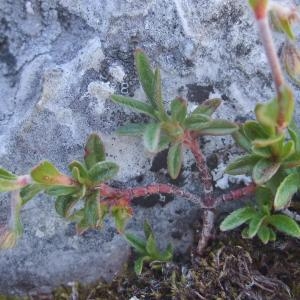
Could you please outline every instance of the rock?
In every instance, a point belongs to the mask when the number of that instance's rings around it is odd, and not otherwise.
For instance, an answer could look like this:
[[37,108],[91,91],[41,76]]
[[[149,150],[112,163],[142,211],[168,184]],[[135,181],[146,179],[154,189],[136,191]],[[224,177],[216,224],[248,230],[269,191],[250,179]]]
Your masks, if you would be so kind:
[[[118,137],[113,134],[117,127],[128,122],[147,121],[146,117],[130,112],[106,99],[113,92],[144,97],[139,86],[133,62],[133,50],[138,46],[146,51],[154,65],[161,67],[166,103],[178,95],[191,99],[191,105],[204,100],[196,97],[221,96],[225,101],[216,116],[231,119],[252,115],[256,101],[270,98],[273,94],[270,74],[253,24],[253,20],[244,0],[208,1],[200,0],[163,0],[159,1],[129,0],[90,0],[33,0],[29,1],[0,1],[0,165],[22,175],[43,159],[50,160],[63,171],[67,172],[67,164],[74,159],[81,159],[84,143],[89,133],[96,132],[101,135],[106,146],[108,159],[120,164],[120,172],[116,179],[121,186],[148,184],[155,180],[162,181],[169,180],[162,168],[155,172],[150,171],[152,156],[145,151],[139,139]],[[0,253],[1,282],[0,293],[25,294],[40,287],[52,288],[60,284],[76,281],[91,282],[101,278],[109,281],[121,270],[129,255],[129,247],[116,232],[109,218],[101,232],[91,231],[80,237],[75,235],[74,227],[55,215],[53,199],[42,195],[27,204],[22,213],[25,230],[24,235],[15,249]],[[153,224],[159,243],[163,249],[169,240],[175,244],[177,251],[184,253],[192,243],[192,224],[199,216],[198,209],[182,199],[176,199],[166,204],[160,201],[150,208],[135,207],[136,214],[127,227],[141,235],[143,219],[147,218]],[[193,162],[187,153],[184,167],[179,184],[190,190],[200,192],[201,188],[189,170]],[[232,141],[228,138],[205,139],[204,151],[208,154],[219,148],[220,158]],[[8,197],[2,194],[0,205],[0,221],[5,223],[8,207]]]

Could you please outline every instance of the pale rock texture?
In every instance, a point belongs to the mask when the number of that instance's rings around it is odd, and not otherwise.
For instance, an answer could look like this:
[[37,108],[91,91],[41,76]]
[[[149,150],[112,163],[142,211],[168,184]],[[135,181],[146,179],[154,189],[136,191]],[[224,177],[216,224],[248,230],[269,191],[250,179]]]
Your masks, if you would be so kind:
[[[67,164],[74,159],[81,159],[84,143],[89,133],[98,132],[106,144],[107,158],[120,164],[120,171],[114,183],[119,186],[145,185],[154,181],[170,182],[165,170],[165,159],[163,155],[156,157],[152,164],[153,155],[145,152],[140,139],[119,137],[113,133],[117,127],[127,122],[147,121],[146,117],[131,112],[108,101],[109,95],[114,92],[145,99],[139,86],[133,63],[133,50],[138,47],[146,51],[154,65],[161,67],[166,104],[177,95],[185,96],[192,107],[208,98],[218,96],[225,101],[216,116],[233,120],[253,116],[253,109],[257,100],[268,100],[273,94],[271,77],[259,41],[251,14],[244,0],[148,0],[35,0],[27,1],[1,0],[0,5],[0,165],[22,175],[43,159],[50,160],[63,171],[67,172]],[[92,231],[77,237],[73,226],[55,215],[53,198],[42,195],[28,203],[22,214],[25,230],[24,235],[15,249],[0,252],[0,293],[27,294],[42,288],[50,290],[60,284],[74,281],[91,282],[100,278],[110,281],[115,274],[120,272],[130,253],[129,247],[116,232],[111,220],[107,220],[102,231]],[[178,252],[187,253],[193,239],[191,226],[200,216],[200,209],[181,199],[162,198],[158,196],[145,199],[134,207],[136,213],[128,228],[141,234],[143,220],[148,219],[153,224],[161,248],[169,241],[173,243]],[[230,138],[204,138],[204,150],[213,162],[209,165],[213,170],[220,164],[227,163],[227,157],[237,153]],[[183,173],[175,183],[191,191],[202,192],[191,158],[187,152]],[[8,195],[1,195],[0,208],[0,222],[5,223],[8,210]],[[281,45],[282,41],[279,36],[276,44]]]

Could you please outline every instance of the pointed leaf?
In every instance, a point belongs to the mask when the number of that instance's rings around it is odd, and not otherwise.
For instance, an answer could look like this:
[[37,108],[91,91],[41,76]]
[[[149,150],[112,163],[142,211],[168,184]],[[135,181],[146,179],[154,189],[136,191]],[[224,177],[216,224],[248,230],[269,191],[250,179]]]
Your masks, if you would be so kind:
[[124,237],[129,244],[140,254],[145,255],[146,253],[146,242],[138,237],[130,233],[126,232],[124,235]]
[[155,78],[148,58],[144,52],[139,49],[135,51],[135,63],[138,75],[140,81],[144,91],[148,99],[151,103],[154,109],[155,107],[156,109],[155,93],[154,84]]
[[117,229],[121,234],[124,230],[128,219],[132,217],[132,212],[130,208],[128,207],[122,207],[116,206],[112,208],[112,216],[114,217],[115,223]]
[[154,75],[154,83],[153,81],[154,87],[153,86],[154,92],[154,97],[155,103],[159,113],[160,117],[161,120],[165,120],[167,119],[167,115],[165,111],[163,102],[162,93],[162,86],[161,81],[160,70],[158,69],[156,69]]
[[204,114],[195,114],[188,117],[184,120],[184,125],[186,129],[194,130],[197,131],[202,129],[203,128],[207,127],[211,119],[210,117]]
[[232,136],[236,143],[238,145],[244,149],[245,151],[250,152],[251,152],[251,146],[252,146],[251,142],[246,136],[244,132],[243,127],[240,127],[239,130],[232,133]]
[[238,126],[235,124],[226,120],[220,120],[216,119],[218,120],[213,120],[208,123],[206,127],[198,131],[199,134],[204,135],[211,135],[215,136],[232,134],[234,132],[238,130]]
[[62,217],[69,217],[72,209],[78,202],[81,199],[77,197],[75,197],[72,195],[69,195],[65,196],[58,196],[55,202],[55,209],[58,214]]
[[269,242],[270,238],[270,229],[267,227],[263,225],[259,228],[259,229],[257,233],[257,234],[259,238],[262,242],[263,244],[267,244]]
[[180,172],[182,164],[182,144],[180,143],[176,143],[171,146],[168,152],[167,163],[168,167],[168,171],[172,179],[176,179],[178,176]]
[[117,134],[123,136],[123,135],[128,136],[142,136],[146,128],[146,124],[135,124],[131,123],[123,126],[117,129],[116,132]]
[[225,170],[225,173],[232,175],[240,175],[247,174],[251,173],[253,169],[255,164],[260,160],[260,157],[255,155],[245,155],[241,157],[230,163]]
[[243,224],[255,216],[256,213],[254,209],[250,207],[243,207],[245,208],[241,208],[234,211],[223,220],[220,226],[221,231],[224,231],[231,230]]
[[43,185],[37,184],[30,184],[24,187],[20,190],[20,196],[22,200],[22,205],[24,205],[34,197],[42,191],[43,191],[45,187]]
[[268,227],[270,234],[269,241],[276,241],[277,236],[273,229],[269,228]]
[[71,195],[78,192],[80,189],[80,187],[78,186],[50,186],[45,189],[45,192],[50,195],[57,197],[58,196],[62,196]]
[[[97,134],[91,134],[88,138],[85,147],[84,151],[85,149],[84,159],[87,169],[91,169],[96,163],[104,161],[106,157],[104,145],[100,138]],[[78,164],[77,167],[79,168]]]
[[300,179],[298,174],[290,174],[281,182],[277,190],[274,201],[274,207],[277,211],[278,210],[285,208],[289,204],[291,200],[293,195],[296,193],[299,187],[300,183]]
[[264,127],[260,125],[257,121],[247,121],[243,126],[243,130],[245,135],[248,139],[252,141],[256,139],[265,139],[269,137],[269,134],[265,131]]
[[252,218],[251,219],[249,223],[249,227],[248,232],[249,238],[253,238],[256,235],[260,228],[266,218],[266,216],[257,215]]
[[216,110],[222,102],[222,100],[217,98],[213,99],[209,99],[205,101],[196,108],[192,113],[192,115],[197,114],[204,114],[208,116],[211,116]]
[[144,228],[144,233],[147,240],[152,233],[153,236],[153,232],[151,226],[147,220],[145,220],[143,228]]
[[291,140],[287,142],[283,145],[280,157],[280,160],[283,161],[287,159],[292,156],[295,152],[295,143]]
[[276,173],[280,167],[280,163],[270,161],[270,160],[263,158],[257,162],[253,169],[253,173],[252,176],[254,181],[257,185],[261,185],[270,180]]
[[156,152],[159,144],[161,128],[159,123],[151,123],[153,124],[148,124],[143,135],[144,145],[148,151],[152,152]]
[[81,163],[77,161],[74,161],[69,164],[69,169],[72,173],[73,178],[78,181],[78,182],[83,184],[88,182],[89,180],[88,173],[86,169]]
[[166,249],[163,253],[161,253],[159,257],[160,261],[164,261],[166,262],[172,260],[173,256],[173,251],[174,253],[173,246],[170,244],[169,243]]
[[69,177],[59,172],[54,165],[47,161],[45,161],[41,163],[31,171],[31,176],[34,181],[41,184],[46,185],[55,185],[70,186],[74,185],[74,184],[73,180]]
[[0,179],[12,180],[17,179],[17,176],[3,168],[0,168]]
[[187,101],[181,98],[178,97],[171,101],[171,111],[172,119],[175,121],[179,121],[177,122],[181,123],[185,120],[187,113]]
[[281,141],[283,141],[284,137],[283,135],[278,135],[276,136],[263,139],[261,138],[254,139],[252,143],[255,147],[260,148],[270,146],[277,143]]
[[256,118],[259,122],[270,135],[274,134],[277,126],[279,108],[278,105],[278,101],[275,99],[271,101],[266,103],[258,103],[255,108],[255,110]]
[[99,224],[99,222],[101,214],[100,200],[99,194],[98,192],[94,192],[86,198],[85,206],[84,207],[84,217],[86,224],[92,227],[97,227]]
[[300,228],[298,224],[294,220],[289,217],[285,215],[277,214],[279,215],[273,215],[268,218],[269,223],[275,227],[278,230],[291,236],[298,238],[300,238]]
[[135,260],[134,266],[134,270],[137,275],[141,275],[144,263],[144,261],[145,257],[139,257],[139,258]]
[[156,242],[154,237],[151,233],[147,240],[146,245],[146,250],[148,254],[151,258],[156,259],[159,255],[159,250],[158,250]]
[[268,207],[268,211],[272,208],[273,204],[274,196],[270,188],[269,188],[265,186],[261,186],[257,187],[255,195],[256,201],[258,202],[260,209],[264,210],[263,209],[263,206],[267,206]]
[[0,192],[7,192],[17,190],[25,186],[23,184],[17,180],[5,179],[0,178]]
[[88,172],[88,174],[93,183],[96,184],[112,179],[118,172],[119,168],[118,165],[113,162],[106,161],[102,161],[95,164]]

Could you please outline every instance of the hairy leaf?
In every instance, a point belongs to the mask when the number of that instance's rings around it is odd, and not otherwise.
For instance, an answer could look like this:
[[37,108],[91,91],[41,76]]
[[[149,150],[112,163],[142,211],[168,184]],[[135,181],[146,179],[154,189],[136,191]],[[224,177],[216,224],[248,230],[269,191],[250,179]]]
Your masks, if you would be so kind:
[[100,219],[102,214],[101,209],[99,198],[99,192],[94,192],[86,198],[86,200],[84,208],[84,217],[86,224],[90,226],[91,227],[97,227],[99,224]]
[[0,168],[0,179],[11,180],[17,179],[17,176],[3,168]]
[[160,115],[160,119],[164,120],[167,119],[167,115],[164,108],[162,94],[162,88],[161,81],[160,70],[158,69],[156,69],[154,75],[154,83],[153,81],[154,87],[153,86],[154,92],[154,98],[156,105],[157,108]]
[[265,131],[264,127],[260,125],[257,121],[248,121],[243,125],[243,129],[244,133],[248,139],[252,141],[256,139],[267,139],[269,136],[267,132]]
[[180,123],[181,123],[185,120],[187,113],[187,101],[181,98],[178,98],[178,97],[171,101],[171,111],[172,119],[177,121]]
[[153,232],[151,226],[147,220],[145,220],[143,228],[144,228],[144,233],[147,240],[152,233],[153,236]]
[[248,174],[252,172],[254,166],[258,161],[260,158],[259,156],[255,155],[245,155],[243,156],[238,158],[234,161],[229,164],[225,170],[225,172],[231,175],[237,175]]
[[268,218],[268,222],[272,225],[278,230],[291,236],[298,238],[300,238],[300,228],[298,224],[294,220],[289,217],[285,215],[279,214],[275,215],[273,215],[269,217]]
[[244,149],[245,151],[250,152],[251,152],[251,146],[252,146],[251,142],[246,136],[244,132],[244,131],[243,127],[240,127],[239,130],[232,133],[232,136],[236,143],[238,145]]
[[253,238],[256,235],[260,228],[266,218],[266,216],[257,215],[252,218],[251,219],[249,223],[249,227],[248,232],[249,238]]
[[182,144],[180,143],[174,143],[170,148],[168,152],[167,163],[168,167],[168,171],[172,179],[176,179],[178,176],[180,172],[182,164]]
[[146,242],[138,237],[130,233],[126,232],[124,235],[124,237],[129,244],[140,254],[145,255],[147,253],[146,250]]
[[155,87],[154,83],[155,79],[154,74],[151,68],[149,60],[145,53],[139,49],[135,51],[135,63],[138,75],[139,78],[144,91],[148,99],[151,103],[153,107],[153,108],[157,108],[155,98]]
[[35,184],[30,184],[24,187],[20,190],[20,196],[22,200],[22,205],[24,205],[43,190],[45,188],[43,185],[37,184],[33,183]]
[[152,106],[148,104],[132,98],[118,95],[112,95],[111,98],[113,101],[117,103],[125,106],[135,111],[137,111],[145,114],[155,119],[157,119],[157,117],[154,110]]
[[280,163],[270,161],[270,160],[264,158],[260,160],[259,160],[254,167],[253,170],[252,176],[254,181],[257,185],[261,185],[270,180],[276,173],[280,167]]
[[231,230],[243,224],[255,216],[255,211],[253,208],[249,207],[243,207],[245,208],[241,208],[234,211],[223,220],[220,226],[221,231],[224,231]]
[[130,123],[132,124],[127,124],[121,127],[116,130],[116,133],[122,136],[124,135],[127,136],[142,136],[145,130],[147,125],[145,124],[134,124]]
[[283,141],[284,137],[283,135],[279,135],[272,137],[263,139],[261,138],[254,139],[252,143],[255,147],[260,148],[266,147],[280,142]]
[[267,227],[263,225],[259,228],[259,229],[257,233],[257,234],[259,238],[262,242],[263,244],[267,244],[269,242],[270,238],[270,229]]
[[119,169],[118,165],[113,162],[106,161],[102,161],[95,164],[88,172],[88,174],[92,182],[95,184],[101,183],[111,179],[117,174]]
[[274,201],[274,207],[277,211],[278,210],[285,208],[290,202],[292,198],[292,197],[297,191],[300,185],[300,179],[298,174],[290,174],[281,182],[277,190]]
[[147,240],[146,245],[146,249],[149,256],[154,259],[158,257],[159,255],[159,250],[158,250],[156,242],[154,237],[153,234],[150,234]]
[[277,126],[279,108],[277,99],[275,99],[271,101],[266,103],[258,103],[255,108],[255,111],[256,117],[259,122],[267,131],[270,135],[274,134]]
[[84,159],[87,169],[91,169],[96,163],[104,161],[106,157],[105,152],[104,144],[100,138],[97,134],[91,134],[88,138],[85,147],[84,151],[85,149]]
[[139,257],[139,258],[135,260],[134,265],[134,270],[137,275],[141,275],[143,267],[144,261],[147,257]]
[[53,185],[71,186],[75,184],[74,183],[73,180],[69,177],[59,172],[54,165],[47,161],[44,161],[41,163],[31,171],[31,176],[34,181],[41,184],[50,186]]
[[153,124],[148,124],[143,135],[144,145],[148,151],[152,152],[156,152],[157,150],[160,138],[161,128],[159,123],[151,123]]
[[200,104],[192,113],[192,115],[199,114],[204,114],[208,116],[211,116],[216,110],[220,105],[222,101],[221,99],[215,98],[213,99],[209,99]]
[[204,135],[211,135],[215,136],[232,134],[234,132],[238,130],[238,126],[235,124],[226,120],[222,120],[216,119],[218,120],[213,120],[208,123],[206,127],[198,131],[199,134]]
[[78,192],[80,188],[78,187],[80,186],[50,186],[45,189],[45,192],[50,195],[57,197],[58,196],[65,196],[74,194]]
[[86,169],[81,163],[77,161],[74,161],[69,164],[69,169],[72,173],[73,178],[77,181],[82,184],[86,183],[90,180],[89,179],[88,173]]
[[184,125],[187,129],[194,130],[200,130],[203,128],[207,127],[211,118],[208,116],[204,114],[193,114],[185,119],[184,124]]
[[56,211],[60,216],[65,217],[69,217],[71,213],[72,208],[77,204],[80,199],[79,197],[75,197],[72,195],[69,195],[65,196],[58,196],[55,202],[55,207]]

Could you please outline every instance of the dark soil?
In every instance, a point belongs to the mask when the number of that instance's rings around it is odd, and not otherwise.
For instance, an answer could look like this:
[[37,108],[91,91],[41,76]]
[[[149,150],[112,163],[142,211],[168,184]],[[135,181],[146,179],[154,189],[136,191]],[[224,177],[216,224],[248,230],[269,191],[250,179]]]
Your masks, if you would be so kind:
[[[135,296],[134,300],[141,299],[174,299],[178,300],[199,299],[213,299],[217,300],[226,299],[242,300],[271,299],[277,300],[300,299],[300,240],[287,239],[282,235],[278,242],[263,245],[257,240],[247,240],[241,239],[239,233],[219,233],[215,240],[208,248],[205,256],[201,257],[192,254],[185,257],[177,257],[174,262],[165,265],[159,270],[146,269],[139,278],[133,273],[131,263],[121,276],[116,278],[111,284],[99,283],[91,287],[84,287],[80,286],[73,288],[73,300],[78,292],[78,299],[101,299],[105,300],[124,299],[129,299]],[[72,293],[70,287],[61,287],[54,294],[54,299],[72,299]]]

